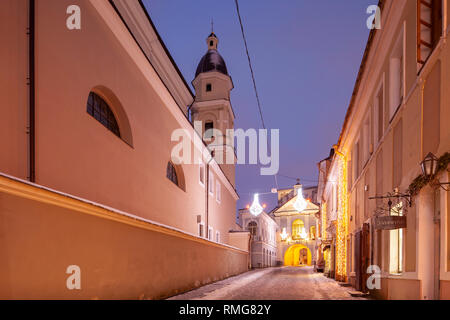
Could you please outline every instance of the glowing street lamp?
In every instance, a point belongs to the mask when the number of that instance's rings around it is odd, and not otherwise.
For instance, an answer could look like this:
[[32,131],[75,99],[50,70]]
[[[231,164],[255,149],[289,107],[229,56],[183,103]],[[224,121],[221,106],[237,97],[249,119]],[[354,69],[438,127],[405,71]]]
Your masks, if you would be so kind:
[[303,229],[302,227],[302,230],[300,234],[300,237],[304,240],[306,239],[308,235],[307,234],[304,227]]
[[[422,173],[423,173],[423,177],[429,180],[430,179],[434,178],[437,172],[439,164],[439,160],[434,154],[430,152],[423,160],[420,165],[421,165]],[[432,181],[433,186],[434,185],[439,186],[445,190],[446,191],[450,191],[450,188],[443,186],[449,186],[450,184],[449,182],[441,182],[437,179],[434,180],[436,181]]]
[[302,187],[299,187],[297,190],[297,198],[294,204],[293,205],[294,207],[299,213],[305,210],[307,206],[307,202],[304,198],[302,192]]
[[259,195],[257,194],[254,195],[254,200],[249,210],[252,215],[256,216],[260,215],[263,211],[263,207],[260,205],[259,200]]
[[286,240],[288,236],[287,231],[286,233],[286,228],[283,228],[283,230],[281,234],[280,234],[282,241],[286,241]]

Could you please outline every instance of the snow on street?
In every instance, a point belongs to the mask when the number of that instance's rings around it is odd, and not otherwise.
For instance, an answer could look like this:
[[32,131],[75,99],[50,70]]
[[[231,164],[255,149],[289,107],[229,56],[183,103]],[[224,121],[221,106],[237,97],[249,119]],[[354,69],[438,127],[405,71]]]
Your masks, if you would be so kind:
[[366,300],[363,298],[353,297],[349,294],[350,288],[342,287],[335,281],[326,277],[321,273],[315,273],[312,267],[282,267],[280,268],[272,268],[252,271],[211,284],[202,287],[186,293],[170,298],[174,300]]

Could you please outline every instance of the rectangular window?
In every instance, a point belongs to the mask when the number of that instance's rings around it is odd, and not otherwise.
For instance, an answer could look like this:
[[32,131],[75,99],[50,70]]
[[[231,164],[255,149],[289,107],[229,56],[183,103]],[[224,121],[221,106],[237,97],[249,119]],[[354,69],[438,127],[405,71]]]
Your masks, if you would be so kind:
[[212,90],[212,84],[208,83],[207,85],[206,83],[206,90],[207,92],[211,92]]
[[375,117],[374,126],[374,139],[377,144],[382,138],[384,134],[384,87],[383,83],[382,83],[378,92],[375,98],[374,105],[374,119]]
[[404,95],[404,35],[404,25],[402,31],[398,38],[393,51],[392,55],[390,59],[390,94],[389,117],[390,122],[403,101]]
[[402,120],[400,120],[398,124],[395,126],[393,136],[393,187],[399,187],[401,183],[402,177],[402,154],[403,150],[402,135],[403,135],[402,128]]
[[[403,229],[389,230],[390,236],[390,265],[389,269],[391,274],[399,274],[403,272]],[[391,216],[403,216],[403,206],[402,201],[395,206],[391,210]]]
[[212,241],[213,239],[213,229],[212,227],[208,227],[208,239]]
[[218,231],[216,231],[216,242],[219,243],[220,243],[220,232]]
[[219,180],[216,179],[216,201],[220,203],[221,201],[221,185],[219,181]]
[[359,226],[360,224],[360,209],[359,200],[358,202],[359,197],[358,195],[360,191],[358,187],[356,187],[355,190],[354,195],[355,193],[355,222],[356,226]]
[[426,61],[438,43],[442,34],[442,0],[417,0],[417,60],[419,70]]
[[359,141],[355,144],[354,153],[354,159],[353,164],[354,162],[355,175],[354,180],[356,181],[358,178],[360,174],[360,153],[360,143]]
[[203,223],[199,223],[198,226],[198,236],[203,238],[204,236],[204,227]]
[[200,163],[199,168],[199,181],[202,186],[204,186],[205,182],[205,165],[202,163]]
[[205,122],[205,127],[204,138],[207,139],[211,139],[213,136],[214,123],[211,121],[207,121],[209,122]]
[[363,131],[363,167],[365,166],[369,158],[370,154],[370,143],[371,145],[370,136],[370,115],[367,115],[365,121],[364,120]]
[[209,176],[209,192],[211,195],[214,194],[214,177],[212,173],[210,171]]

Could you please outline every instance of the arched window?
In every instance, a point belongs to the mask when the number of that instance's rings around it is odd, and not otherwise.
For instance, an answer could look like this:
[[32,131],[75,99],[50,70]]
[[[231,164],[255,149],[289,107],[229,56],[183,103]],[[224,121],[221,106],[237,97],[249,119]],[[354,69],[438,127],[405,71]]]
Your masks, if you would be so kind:
[[88,99],[87,106],[87,112],[104,126],[116,135],[116,136],[121,137],[119,127],[113,112],[106,102],[98,95],[94,92],[90,92]]
[[292,238],[295,239],[300,239],[301,237],[302,230],[304,229],[304,222],[300,219],[296,219],[292,224]]
[[176,170],[173,164],[169,161],[167,165],[167,169],[166,174],[167,178],[172,181],[175,185],[179,186],[178,176],[177,175]]
[[252,236],[256,236],[257,230],[257,223],[253,221],[249,223],[247,228],[250,233]]

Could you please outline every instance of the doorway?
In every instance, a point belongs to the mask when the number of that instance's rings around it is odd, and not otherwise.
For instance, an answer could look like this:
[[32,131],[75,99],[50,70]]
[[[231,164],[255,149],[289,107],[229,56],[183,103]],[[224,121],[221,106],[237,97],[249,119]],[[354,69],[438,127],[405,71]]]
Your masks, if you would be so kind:
[[369,254],[370,248],[370,226],[368,223],[364,223],[362,229],[355,234],[355,276],[356,274],[355,283],[355,289],[362,292],[368,292],[366,284],[368,276],[367,273],[367,269],[369,265],[370,253]]
[[299,255],[299,265],[307,265],[307,250],[306,248],[302,248],[301,250],[300,248]]
[[296,244],[289,247],[286,251],[284,257],[284,265],[287,266],[311,266],[312,264],[312,254],[309,248],[305,246],[300,244]]

